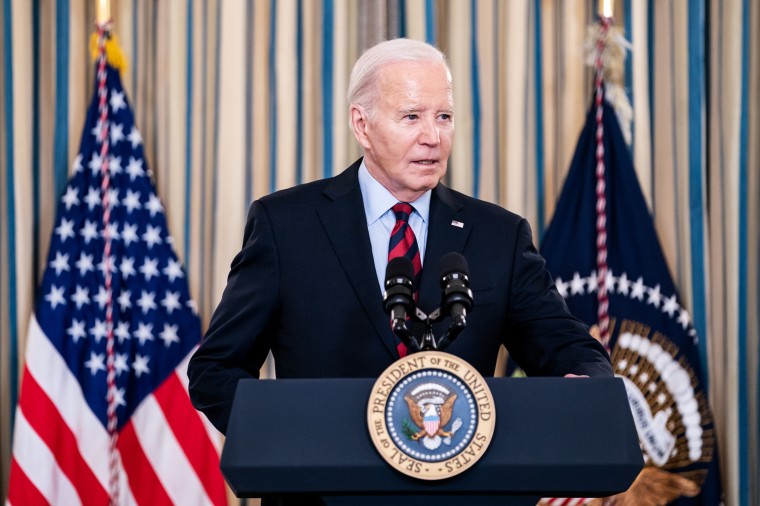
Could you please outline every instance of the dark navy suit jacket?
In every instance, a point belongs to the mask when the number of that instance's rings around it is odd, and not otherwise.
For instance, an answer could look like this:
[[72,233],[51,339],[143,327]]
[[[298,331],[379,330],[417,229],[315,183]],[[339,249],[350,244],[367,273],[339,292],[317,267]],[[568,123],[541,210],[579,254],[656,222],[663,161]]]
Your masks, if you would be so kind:
[[[273,193],[251,204],[241,252],[233,259],[226,289],[202,343],[188,365],[191,401],[224,433],[238,379],[256,377],[270,349],[273,353],[277,378],[376,377],[399,356],[377,281],[359,183],[359,161],[337,176]],[[609,360],[603,347],[587,333],[586,327],[569,313],[532,242],[528,221],[498,206],[472,198],[439,184],[432,192],[428,233],[418,305],[427,314],[440,305],[439,258],[450,251],[460,252],[468,260],[474,305],[467,319],[467,327],[446,351],[464,359],[486,376],[492,376],[501,343],[528,375],[559,376],[567,373],[612,376]],[[435,325],[435,337],[443,335],[448,319]]]

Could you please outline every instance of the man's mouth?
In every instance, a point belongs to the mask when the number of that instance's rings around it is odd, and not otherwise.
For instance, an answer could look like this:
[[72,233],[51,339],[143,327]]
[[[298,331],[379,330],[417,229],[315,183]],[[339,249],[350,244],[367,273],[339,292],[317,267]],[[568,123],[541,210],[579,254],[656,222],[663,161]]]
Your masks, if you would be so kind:
[[437,163],[439,161],[436,159],[425,159],[421,160],[415,160],[413,163],[424,165],[433,165]]

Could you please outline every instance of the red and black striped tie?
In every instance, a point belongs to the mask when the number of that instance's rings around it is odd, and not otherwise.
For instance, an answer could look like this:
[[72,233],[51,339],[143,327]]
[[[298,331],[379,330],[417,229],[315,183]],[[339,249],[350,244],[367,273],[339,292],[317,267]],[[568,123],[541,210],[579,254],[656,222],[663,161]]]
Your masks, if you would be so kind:
[[[419,249],[414,233],[409,223],[409,219],[414,209],[409,203],[398,203],[390,209],[394,212],[397,221],[392,231],[389,244],[388,257],[388,261],[398,257],[405,257],[411,261],[414,269],[414,298],[417,299],[417,295],[420,284],[422,267]],[[400,357],[404,357],[407,353],[407,348],[403,343],[399,343],[397,347]]]

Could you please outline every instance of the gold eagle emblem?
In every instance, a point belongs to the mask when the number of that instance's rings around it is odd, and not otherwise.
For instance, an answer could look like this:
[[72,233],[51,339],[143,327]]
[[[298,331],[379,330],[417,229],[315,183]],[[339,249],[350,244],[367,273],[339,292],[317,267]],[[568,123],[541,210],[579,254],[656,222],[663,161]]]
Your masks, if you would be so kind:
[[[418,440],[425,435],[432,438],[436,436],[446,437],[451,437],[453,433],[445,431],[443,427],[447,426],[452,416],[453,408],[457,395],[452,394],[439,406],[432,402],[420,404],[408,395],[404,397],[409,409],[409,412],[413,422],[420,430],[411,436],[414,441]],[[425,418],[432,419],[437,419],[437,424],[425,423]]]

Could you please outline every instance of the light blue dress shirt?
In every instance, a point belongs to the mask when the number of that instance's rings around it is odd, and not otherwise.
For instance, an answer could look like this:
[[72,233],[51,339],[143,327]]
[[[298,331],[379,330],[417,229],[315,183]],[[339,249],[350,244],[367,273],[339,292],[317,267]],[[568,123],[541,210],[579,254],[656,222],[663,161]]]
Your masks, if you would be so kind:
[[[380,290],[384,291],[385,272],[388,261],[388,247],[391,233],[396,223],[396,217],[391,210],[392,206],[399,202],[389,191],[370,175],[363,161],[357,173],[364,206],[376,273]],[[423,195],[413,202],[409,202],[415,209],[409,220],[409,224],[414,232],[420,253],[421,262],[424,258],[428,228],[431,191],[427,191]]]

